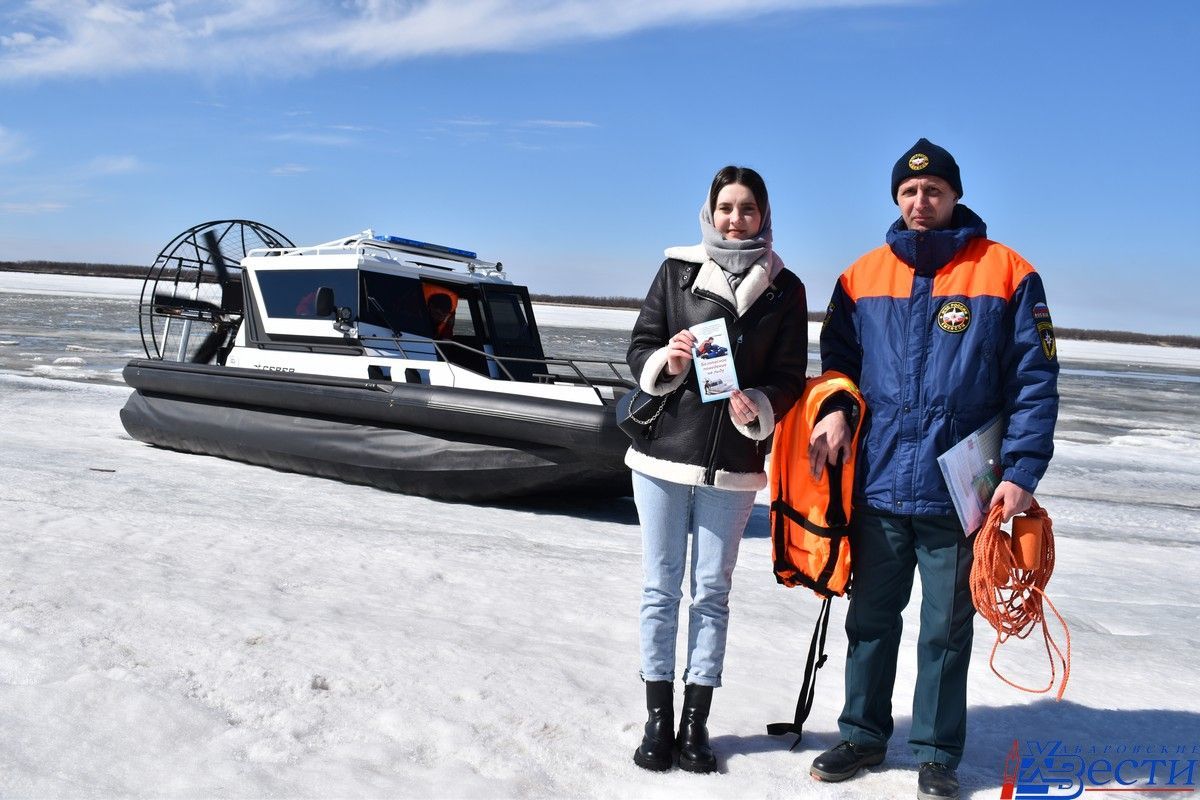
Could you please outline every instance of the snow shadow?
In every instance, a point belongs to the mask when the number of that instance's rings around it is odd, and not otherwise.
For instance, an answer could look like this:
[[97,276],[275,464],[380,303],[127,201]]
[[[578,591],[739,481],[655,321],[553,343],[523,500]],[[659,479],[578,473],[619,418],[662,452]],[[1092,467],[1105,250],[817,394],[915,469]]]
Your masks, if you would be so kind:
[[632,496],[596,498],[585,494],[568,495],[558,494],[556,495],[536,495],[498,503],[478,504],[480,508],[492,508],[525,512],[537,514],[571,516],[595,522],[638,525],[637,511]]
[[825,730],[810,731],[806,728],[801,741],[797,743],[795,735],[770,736],[765,732],[768,722],[792,722],[786,714],[779,714],[777,719],[763,721],[762,734],[746,735],[715,735],[709,741],[720,759],[731,757],[729,756],[792,750],[796,757],[805,759],[805,764],[818,754],[840,743],[841,738],[836,729],[831,731]]
[[[1169,709],[1115,709],[1095,708],[1071,702],[1045,699],[1027,705],[969,707],[967,748],[958,771],[964,790],[975,791],[1001,788],[1005,760],[1016,740],[1024,753],[1027,741],[1062,742],[1062,748],[1088,762],[1095,759],[1143,761],[1151,758],[1188,760],[1198,757],[1194,751],[1200,744],[1200,712]],[[816,755],[838,744],[841,739],[834,720],[816,720],[814,729],[807,729],[798,745],[794,735],[774,737],[764,733],[756,735],[718,735],[711,738],[712,745],[722,763],[731,756],[789,750],[795,744],[793,754],[807,765]],[[898,716],[883,769],[917,769],[907,743],[911,718]],[[1145,775],[1135,769],[1128,776]],[[771,722],[791,721],[781,718]]]
[[992,707],[971,707],[968,712],[968,745],[962,766],[978,768],[982,774],[994,774],[994,780],[980,785],[1000,788],[1004,761],[1016,740],[1024,751],[1026,741],[1058,741],[1071,752],[1080,747],[1078,754],[1086,763],[1098,759],[1140,761],[1153,758],[1182,759],[1196,758],[1194,748],[1200,744],[1200,712],[1174,709],[1116,709],[1094,708],[1068,701],[1056,702],[1049,698],[1027,705]]
[[[523,511],[534,513],[572,516],[598,522],[638,525],[637,511],[632,497],[606,498],[592,498],[581,496],[548,495],[524,498],[502,503],[488,504],[484,507]],[[743,538],[752,539],[771,539],[769,506],[761,504],[754,504]]]
[[[580,495],[536,495],[498,503],[476,504],[482,507],[520,511],[538,514],[573,516],[591,521],[638,525],[637,511],[632,496],[613,498],[597,498]],[[771,539],[769,507],[757,502],[753,507],[743,538],[752,539]]]

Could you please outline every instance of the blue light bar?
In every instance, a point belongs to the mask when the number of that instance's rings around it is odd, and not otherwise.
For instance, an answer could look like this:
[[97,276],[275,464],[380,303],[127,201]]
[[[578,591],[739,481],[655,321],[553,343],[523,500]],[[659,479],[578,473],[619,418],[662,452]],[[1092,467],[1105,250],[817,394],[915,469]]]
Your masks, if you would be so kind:
[[472,259],[476,259],[477,255],[475,252],[434,244],[419,241],[391,235],[378,235],[373,238],[377,240],[400,245]]

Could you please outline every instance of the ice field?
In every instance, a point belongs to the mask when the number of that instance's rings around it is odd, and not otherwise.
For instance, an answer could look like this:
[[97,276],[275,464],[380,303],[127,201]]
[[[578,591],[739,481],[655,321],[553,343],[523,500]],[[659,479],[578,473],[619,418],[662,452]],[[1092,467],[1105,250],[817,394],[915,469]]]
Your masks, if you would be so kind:
[[[765,725],[790,718],[819,601],[805,590],[781,588],[772,577],[765,493],[754,513],[735,575],[725,685],[715,695],[710,728],[722,770],[717,775],[647,774],[630,762],[645,717],[636,665],[640,535],[632,502],[560,501],[483,507],[444,503],[143,445],[124,434],[117,413],[129,393],[118,377],[126,359],[142,355],[135,306],[141,282],[0,273],[0,586],[0,797],[29,797],[914,798],[917,771],[905,742],[911,703],[918,594],[908,608],[894,705],[898,726],[885,764],[843,784],[817,784],[807,774],[812,757],[838,740],[846,601],[834,602],[825,670],[802,744],[767,737]],[[1200,747],[1200,350],[1060,341],[1062,407],[1055,458],[1037,496],[1054,518],[1058,563],[1047,592],[1070,624],[1074,661],[1064,702],[1014,691],[987,667],[993,631],[977,619],[967,751],[959,772],[966,798],[998,798],[1004,760],[1014,740],[1051,739],[1086,746]],[[601,352],[620,358],[634,312],[538,306],[543,337],[554,354]],[[1049,666],[1039,640],[1005,647],[1000,663],[1017,679],[1044,684]]]

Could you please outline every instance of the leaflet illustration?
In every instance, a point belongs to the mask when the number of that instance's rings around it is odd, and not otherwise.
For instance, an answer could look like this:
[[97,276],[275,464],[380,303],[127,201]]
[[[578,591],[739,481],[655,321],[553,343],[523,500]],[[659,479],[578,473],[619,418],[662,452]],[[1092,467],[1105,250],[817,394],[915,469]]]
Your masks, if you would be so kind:
[[696,337],[697,341],[693,351],[693,360],[703,402],[711,402],[728,398],[739,385],[733,361],[728,331],[724,319],[719,318],[693,326],[690,330]]

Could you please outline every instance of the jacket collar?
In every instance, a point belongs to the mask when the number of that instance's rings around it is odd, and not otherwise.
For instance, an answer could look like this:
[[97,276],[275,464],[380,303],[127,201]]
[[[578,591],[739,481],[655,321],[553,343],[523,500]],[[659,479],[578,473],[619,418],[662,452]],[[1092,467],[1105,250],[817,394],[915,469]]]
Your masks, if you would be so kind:
[[972,239],[986,237],[986,225],[983,220],[966,206],[960,204],[955,207],[949,228],[932,231],[915,231],[907,229],[902,217],[895,221],[888,230],[886,240],[892,251],[899,259],[913,268],[918,275],[932,275],[956,256]]
[[771,283],[766,270],[761,264],[755,264],[747,270],[736,290],[731,289],[725,273],[717,263],[712,260],[708,260],[700,266],[699,272],[691,288],[692,294],[709,294],[719,297],[735,310],[737,317],[741,317],[765,291]]
[[716,296],[736,311],[736,315],[740,317],[750,308],[771,284],[771,277],[762,263],[756,264],[747,270],[736,291],[731,288],[724,272],[716,262],[709,259],[702,245],[671,247],[665,251],[665,257],[700,265],[699,271],[691,286],[692,293]]

